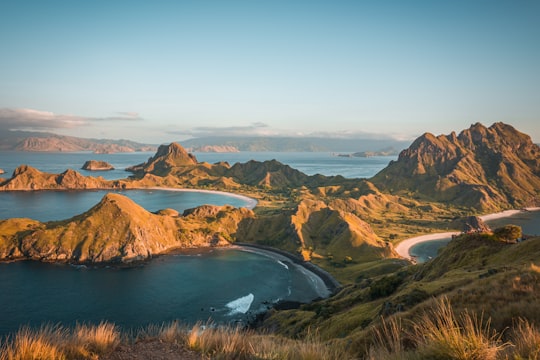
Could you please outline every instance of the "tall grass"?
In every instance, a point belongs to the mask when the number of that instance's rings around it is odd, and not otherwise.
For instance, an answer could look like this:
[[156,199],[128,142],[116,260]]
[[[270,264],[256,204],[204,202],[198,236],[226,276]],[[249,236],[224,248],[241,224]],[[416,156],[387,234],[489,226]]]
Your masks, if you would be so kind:
[[104,322],[96,326],[86,325],[78,325],[73,329],[67,329],[60,326],[53,326],[47,325],[35,330],[25,327],[21,329],[12,337],[7,339],[5,343],[0,347],[0,360],[5,360],[72,359],[93,359],[102,354],[112,351],[120,342],[120,334],[114,325]]
[[[379,329],[374,330],[375,340],[369,354],[369,359],[444,359],[483,360],[502,359],[507,357],[509,344],[502,342],[500,333],[491,330],[489,319],[484,321],[483,316],[477,316],[466,311],[456,316],[453,311],[450,303],[445,297],[436,302],[434,307],[409,324],[407,330],[401,330],[399,319],[393,318],[383,323]],[[406,340],[410,342],[409,348],[404,347]]]

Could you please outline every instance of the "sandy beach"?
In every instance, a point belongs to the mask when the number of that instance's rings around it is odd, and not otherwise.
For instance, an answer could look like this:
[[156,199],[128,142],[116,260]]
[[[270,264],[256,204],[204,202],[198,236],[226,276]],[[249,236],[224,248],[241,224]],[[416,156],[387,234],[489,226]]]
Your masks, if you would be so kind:
[[[445,232],[443,233],[437,233],[424,235],[411,238],[405,240],[399,243],[395,248],[396,251],[400,256],[409,260],[415,260],[410,254],[410,249],[417,244],[429,241],[445,239],[450,237],[453,235],[459,235],[461,232]],[[481,220],[486,221],[498,219],[507,217],[515,215],[520,213],[524,211],[539,211],[540,207],[532,207],[519,210],[507,210],[500,212],[478,216]]]
[[159,190],[169,191],[182,192],[193,192],[206,193],[222,195],[236,198],[241,199],[247,202],[246,208],[251,209],[255,208],[258,202],[254,199],[243,195],[222,191],[213,190],[195,189],[178,188],[162,187],[151,187],[149,188],[142,188],[140,189]]

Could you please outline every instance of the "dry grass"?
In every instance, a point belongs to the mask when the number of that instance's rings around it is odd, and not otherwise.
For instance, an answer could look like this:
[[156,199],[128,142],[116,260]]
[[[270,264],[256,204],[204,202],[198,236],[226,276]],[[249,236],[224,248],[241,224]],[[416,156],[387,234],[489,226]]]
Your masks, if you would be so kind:
[[48,325],[36,330],[28,328],[23,328],[16,333],[12,338],[8,338],[4,344],[0,347],[0,360],[67,359],[96,359],[102,354],[112,351],[120,342],[120,334],[114,325],[104,322],[96,326],[86,325],[78,325],[73,329],[68,329],[58,326],[52,326]]
[[[379,330],[375,330],[375,340],[369,354],[369,359],[446,359],[479,360],[504,359],[508,354],[509,344],[501,342],[501,334],[491,330],[489,319],[485,322],[482,316],[477,316],[468,312],[461,313],[459,317],[456,317],[448,300],[444,298],[436,302],[431,310],[426,312],[413,322],[407,330],[402,330],[400,322],[395,318],[383,323]],[[409,349],[404,348],[405,341],[410,342]]]
[[527,359],[536,360],[540,359],[540,331],[526,320],[524,319],[519,319],[513,329],[512,340],[513,345],[511,348],[511,358],[516,360]]

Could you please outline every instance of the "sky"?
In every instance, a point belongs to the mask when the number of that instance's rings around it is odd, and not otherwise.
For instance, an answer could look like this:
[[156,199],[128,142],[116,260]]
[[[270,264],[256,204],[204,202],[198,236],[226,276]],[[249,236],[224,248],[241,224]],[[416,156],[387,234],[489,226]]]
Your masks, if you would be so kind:
[[500,121],[510,124],[540,143],[540,0],[367,1],[319,0],[171,1],[47,0],[2,0],[0,4],[0,130],[36,130],[83,137],[129,139],[147,143],[163,143],[195,137],[220,135],[355,136],[390,136],[401,139],[412,139],[427,131],[439,135],[462,130],[479,121],[487,126]]

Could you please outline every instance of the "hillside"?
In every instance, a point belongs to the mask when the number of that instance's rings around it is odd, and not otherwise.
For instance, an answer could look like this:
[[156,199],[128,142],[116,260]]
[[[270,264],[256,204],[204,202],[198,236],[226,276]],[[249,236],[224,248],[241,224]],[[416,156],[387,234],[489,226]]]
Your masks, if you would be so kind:
[[150,213],[125,196],[109,193],[96,205],[86,212],[67,220],[54,222],[42,223],[27,219],[11,219],[0,221],[0,228],[2,235],[0,239],[0,259],[6,260],[15,259],[30,259],[44,261],[62,261],[79,263],[120,262],[129,262],[148,259],[155,255],[165,253],[178,248],[186,248],[230,245],[231,235],[235,233],[239,223],[242,219],[252,216],[251,211],[246,209],[235,209],[231,207],[221,207],[207,206],[187,212],[182,216],[177,216],[174,211],[162,211],[157,214]]
[[534,206],[540,203],[540,147],[532,142],[529,136],[518,131],[508,124],[496,123],[488,128],[478,123],[458,134],[436,136],[427,133],[416,139],[409,148],[401,152],[397,161],[393,162],[370,180],[380,189],[394,193],[400,193],[426,200],[449,203],[461,206],[471,207],[484,211],[513,207]]
[[96,153],[110,153],[123,152],[146,151],[155,151],[156,146],[147,144],[138,143],[133,141],[127,140],[91,139],[60,135],[49,133],[14,131],[0,135],[0,150],[19,151],[48,152],[67,152],[90,151]]

